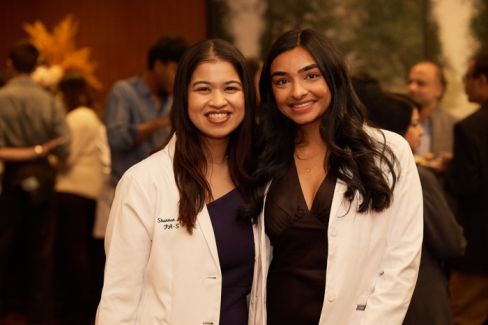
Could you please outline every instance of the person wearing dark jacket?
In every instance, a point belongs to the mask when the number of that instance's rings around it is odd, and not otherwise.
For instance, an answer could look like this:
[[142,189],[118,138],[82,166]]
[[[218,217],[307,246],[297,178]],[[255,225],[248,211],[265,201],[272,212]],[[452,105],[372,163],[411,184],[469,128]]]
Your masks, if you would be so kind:
[[[419,164],[417,166],[422,187],[424,207],[424,237],[419,274],[413,295],[403,325],[445,325],[454,324],[448,298],[448,283],[445,265],[447,261],[463,255],[466,244],[463,232],[446,200],[443,190],[437,178],[429,169]],[[423,129],[419,121],[419,113],[414,103],[404,96],[384,93],[376,95],[374,99],[364,100],[367,107],[369,120],[376,126],[395,132],[405,137],[413,152],[419,147]]]
[[464,78],[465,90],[469,101],[480,104],[480,109],[456,124],[454,130],[454,156],[446,178],[446,188],[456,201],[457,205],[457,216],[464,229],[468,243],[464,257],[456,261],[450,283],[451,301],[456,324],[487,324],[488,318],[488,171],[488,52],[478,52],[470,63]]

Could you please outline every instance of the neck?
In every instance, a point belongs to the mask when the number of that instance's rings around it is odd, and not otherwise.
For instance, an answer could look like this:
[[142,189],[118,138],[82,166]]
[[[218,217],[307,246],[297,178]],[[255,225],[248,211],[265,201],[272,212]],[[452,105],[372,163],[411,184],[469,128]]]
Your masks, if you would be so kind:
[[300,141],[295,146],[295,154],[298,159],[309,159],[321,155],[325,154],[327,151],[326,145],[320,134],[319,127],[319,123],[315,123],[300,127],[301,136]]
[[227,155],[228,139],[226,138],[224,139],[207,139],[205,142],[205,153],[208,164],[213,164],[220,165],[226,163],[227,159]]
[[318,143],[323,142],[322,138],[320,134],[320,121],[318,120],[311,123],[300,126],[299,135],[300,133],[301,138],[299,139],[301,144],[314,143]]
[[423,122],[424,122],[430,119],[431,116],[435,109],[437,109],[439,102],[436,101],[422,107],[419,114],[420,116],[420,121]]

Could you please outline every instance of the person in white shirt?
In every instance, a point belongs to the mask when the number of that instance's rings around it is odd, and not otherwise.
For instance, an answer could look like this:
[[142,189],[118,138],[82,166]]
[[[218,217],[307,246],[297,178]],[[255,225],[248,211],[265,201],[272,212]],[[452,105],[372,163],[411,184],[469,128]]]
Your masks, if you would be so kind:
[[83,76],[77,73],[67,73],[60,82],[58,86],[65,107],[67,111],[66,120],[72,136],[70,156],[59,166],[55,186],[57,202],[57,233],[55,245],[57,275],[56,280],[60,291],[58,297],[59,317],[64,324],[86,324],[94,319],[98,298],[96,293],[95,282],[96,277],[92,249],[94,244],[93,231],[95,217],[96,201],[101,192],[102,185],[108,176],[104,171],[103,155],[109,151],[105,128],[93,109],[93,103],[90,90]]

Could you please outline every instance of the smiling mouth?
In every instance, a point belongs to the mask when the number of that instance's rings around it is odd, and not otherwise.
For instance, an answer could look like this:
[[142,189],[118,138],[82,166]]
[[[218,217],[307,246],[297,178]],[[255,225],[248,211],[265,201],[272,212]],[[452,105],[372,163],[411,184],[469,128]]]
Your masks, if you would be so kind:
[[305,102],[289,104],[289,106],[293,111],[300,112],[308,110],[314,103],[314,101],[307,101]]
[[213,112],[211,113],[204,114],[208,119],[210,122],[218,124],[226,122],[230,118],[231,114],[232,113],[226,112]]

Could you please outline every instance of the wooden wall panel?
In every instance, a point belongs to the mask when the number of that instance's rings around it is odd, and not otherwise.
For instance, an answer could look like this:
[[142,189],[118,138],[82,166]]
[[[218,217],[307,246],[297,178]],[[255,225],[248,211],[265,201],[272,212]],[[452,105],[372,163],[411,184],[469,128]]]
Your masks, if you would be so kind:
[[28,36],[22,28],[23,23],[31,23],[39,19],[50,29],[68,14],[72,14],[79,23],[79,30],[77,36],[77,47],[90,47],[92,51],[92,57],[98,64],[97,76],[102,82],[104,86],[102,98],[116,80],[128,77],[145,68],[146,54],[150,46],[160,37],[169,33],[182,35],[191,43],[204,39],[207,35],[207,5],[205,0],[105,0],[85,0],[77,1],[55,0],[14,0],[12,1],[0,1],[0,62],[3,70],[8,51],[12,44],[19,39]]

